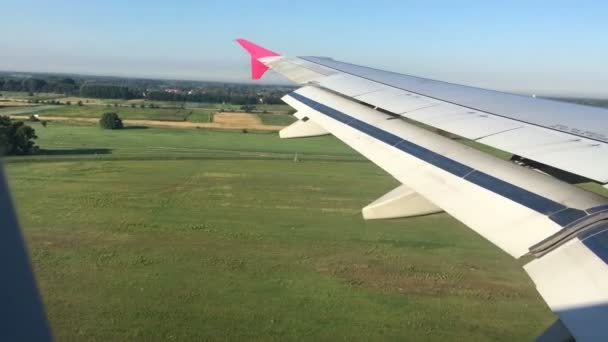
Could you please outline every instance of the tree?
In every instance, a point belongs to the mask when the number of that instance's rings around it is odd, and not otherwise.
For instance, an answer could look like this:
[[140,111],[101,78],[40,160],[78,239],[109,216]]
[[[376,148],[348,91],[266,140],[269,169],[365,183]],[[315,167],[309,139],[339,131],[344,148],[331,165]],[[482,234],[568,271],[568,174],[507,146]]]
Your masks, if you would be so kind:
[[70,106],[71,105],[71,101],[67,101],[66,104],[66,105]]
[[254,110],[255,110],[256,107],[253,105],[243,105],[239,108],[242,110],[248,113],[250,113]]
[[80,95],[83,97],[101,98],[124,99],[130,99],[134,97],[134,93],[128,87],[116,85],[106,84],[84,84],[80,89]]
[[77,103],[78,106],[83,106],[83,104],[81,100],[80,99]]
[[3,86],[3,90],[10,91],[22,91],[22,87],[20,82],[16,80],[12,79],[6,79]]
[[47,85],[47,83],[45,80],[32,78],[28,78],[24,80],[23,80],[21,84],[22,91],[26,91],[30,93],[43,91]]
[[0,156],[5,154],[7,152],[9,139],[8,134],[11,123],[10,119],[6,116],[0,116]]
[[7,116],[0,116],[0,154],[15,155],[22,155],[31,153],[37,149],[33,140],[37,138],[35,131],[32,127],[26,125],[20,121],[11,121]]
[[59,83],[74,85],[76,84],[75,80],[71,78],[65,78],[59,81],[61,82]]
[[112,112],[107,112],[102,115],[102,116],[99,122],[101,127],[105,129],[122,129],[123,125],[122,121],[116,113]]

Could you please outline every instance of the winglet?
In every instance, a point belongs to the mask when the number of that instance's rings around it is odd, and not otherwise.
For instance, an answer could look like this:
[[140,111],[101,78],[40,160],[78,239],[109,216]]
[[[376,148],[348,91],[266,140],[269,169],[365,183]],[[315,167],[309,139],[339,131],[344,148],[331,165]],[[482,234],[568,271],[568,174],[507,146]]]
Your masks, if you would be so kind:
[[258,60],[261,58],[272,56],[280,56],[279,54],[264,48],[244,39],[236,39],[237,42],[250,54],[251,58],[251,65],[252,79],[256,80],[261,78],[264,73],[268,70],[268,66],[267,66]]

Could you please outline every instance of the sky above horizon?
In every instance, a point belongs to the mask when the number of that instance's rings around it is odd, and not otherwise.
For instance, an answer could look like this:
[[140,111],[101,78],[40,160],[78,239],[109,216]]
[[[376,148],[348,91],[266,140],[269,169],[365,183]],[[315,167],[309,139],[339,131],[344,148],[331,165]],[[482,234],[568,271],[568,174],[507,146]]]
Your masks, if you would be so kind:
[[[0,0],[0,70],[77,73],[121,76],[242,82],[249,80],[249,62],[246,53],[234,42],[234,38],[245,38],[285,55],[315,55],[412,75],[493,89],[533,94],[608,97],[608,43],[607,2],[601,1],[386,1],[289,1],[283,0],[251,1],[119,1],[115,0],[95,1],[8,1]],[[274,83],[283,81],[278,75],[267,75],[264,82]]]

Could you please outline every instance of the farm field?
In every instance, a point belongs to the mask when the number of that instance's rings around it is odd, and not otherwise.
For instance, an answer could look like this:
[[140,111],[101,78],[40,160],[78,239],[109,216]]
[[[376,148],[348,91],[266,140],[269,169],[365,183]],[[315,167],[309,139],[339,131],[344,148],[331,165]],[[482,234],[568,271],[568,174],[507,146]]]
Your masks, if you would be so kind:
[[[213,103],[196,103],[186,102],[182,103],[157,101],[106,99],[97,99],[78,97],[67,97],[54,94],[40,93],[30,97],[27,93],[13,92],[4,92],[1,99],[5,102],[0,102],[0,115],[22,116],[26,117],[35,114],[43,116],[77,118],[99,118],[105,112],[116,112],[122,119],[173,121],[185,121],[199,123],[206,123],[213,122],[214,114],[226,112],[242,112],[240,106],[227,104]],[[259,118],[260,123],[267,125],[288,125],[294,121],[289,106],[281,104],[274,105],[258,104],[251,114]],[[27,100],[56,101],[63,105],[58,105],[46,103],[28,103]],[[80,100],[83,105],[77,105]],[[68,101],[72,105],[65,105]]]
[[517,262],[446,214],[372,222],[362,220],[359,209],[398,185],[392,178],[334,138],[324,137],[284,141],[270,133],[243,133],[198,129],[148,128],[106,131],[91,125],[70,125],[51,122],[46,128],[34,123],[42,155],[7,158],[6,169],[53,331],[57,340],[381,340],[444,341],[531,340],[555,319]]

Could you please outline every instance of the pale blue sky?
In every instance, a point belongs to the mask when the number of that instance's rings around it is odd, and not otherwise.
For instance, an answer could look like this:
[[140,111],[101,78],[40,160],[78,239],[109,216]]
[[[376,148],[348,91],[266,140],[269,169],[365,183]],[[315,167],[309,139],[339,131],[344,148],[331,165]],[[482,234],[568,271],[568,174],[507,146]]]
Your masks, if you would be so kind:
[[[0,0],[0,70],[67,72],[110,75],[209,80],[246,81],[249,74],[247,56],[233,40],[242,36],[285,55],[323,55],[346,61],[419,76],[497,89],[543,94],[599,95],[608,97],[608,19],[608,2],[600,1],[282,1],[160,1],[24,0],[14,1]],[[277,82],[276,75],[266,81]]]

